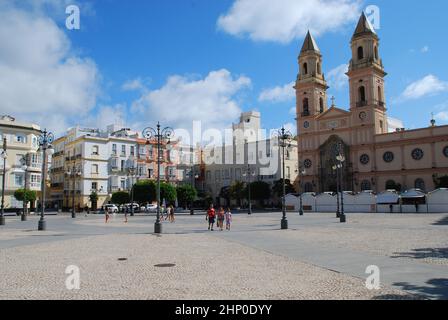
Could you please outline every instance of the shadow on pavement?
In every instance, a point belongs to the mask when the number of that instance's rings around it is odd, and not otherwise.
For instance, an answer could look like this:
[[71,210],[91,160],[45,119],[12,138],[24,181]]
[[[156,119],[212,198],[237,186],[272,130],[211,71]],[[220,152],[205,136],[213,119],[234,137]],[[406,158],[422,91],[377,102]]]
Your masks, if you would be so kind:
[[432,224],[433,225],[439,226],[448,225],[448,216],[445,217],[439,220]]
[[429,286],[418,286],[405,282],[395,283],[392,285],[396,286],[401,287],[402,290],[412,292],[419,296],[431,299],[444,300],[448,300],[448,279],[444,278],[439,279],[431,279],[426,282]]
[[413,249],[412,252],[407,252],[395,253],[390,257],[393,258],[405,258],[420,259],[433,258],[444,259],[448,259],[448,248],[422,248],[420,249]]

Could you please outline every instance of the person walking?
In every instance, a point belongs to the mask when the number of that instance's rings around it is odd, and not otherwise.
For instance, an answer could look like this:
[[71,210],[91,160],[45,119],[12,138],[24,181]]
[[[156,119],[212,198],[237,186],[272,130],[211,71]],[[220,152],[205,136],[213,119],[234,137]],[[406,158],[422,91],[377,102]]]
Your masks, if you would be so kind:
[[105,223],[107,224],[109,222],[110,216],[109,210],[111,209],[107,208],[105,210]]
[[225,212],[223,208],[224,207],[221,207],[218,212],[218,226],[221,232],[222,231],[223,231],[225,216]]
[[230,208],[227,208],[227,210],[225,214],[226,226],[226,230],[230,231],[231,227],[232,218],[232,214]]
[[206,218],[208,221],[209,225],[208,230],[214,231],[213,227],[215,222],[215,210],[213,204],[211,204],[209,210],[208,209]]
[[168,212],[169,220],[172,223],[176,222],[175,221],[175,214],[173,205],[170,205],[168,209],[170,211]]

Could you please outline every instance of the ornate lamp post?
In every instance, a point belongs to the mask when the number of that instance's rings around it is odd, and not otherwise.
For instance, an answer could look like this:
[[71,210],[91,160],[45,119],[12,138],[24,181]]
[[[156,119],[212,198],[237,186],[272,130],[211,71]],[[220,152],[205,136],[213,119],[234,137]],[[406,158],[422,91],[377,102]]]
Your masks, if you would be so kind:
[[336,165],[335,164],[332,168],[335,173],[336,171],[336,179],[337,197],[337,207],[336,218],[340,218],[340,207],[339,196],[340,192],[339,181],[339,167]]
[[134,215],[134,187],[135,185],[134,180],[136,172],[136,169],[133,163],[132,166],[128,168],[128,173],[131,179],[131,217],[135,216]]
[[343,145],[339,144],[339,153],[336,157],[337,162],[338,162],[336,166],[340,173],[339,176],[339,184],[341,192],[341,205],[340,220],[341,224],[346,222],[346,217],[344,211],[344,191],[342,175],[343,175],[343,170],[344,163],[346,159],[342,152],[342,146]]
[[256,171],[252,170],[250,165],[248,163],[247,169],[244,171],[243,172],[242,176],[245,177],[247,177],[248,189],[248,203],[249,201],[248,210],[248,215],[251,215],[252,213],[252,207],[251,190],[251,186],[252,180],[251,182],[251,177],[254,177],[256,173],[254,172]]
[[24,171],[24,192],[23,207],[23,211],[21,217],[21,221],[27,221],[27,183],[28,185],[27,178],[28,168],[27,163],[28,165],[27,157],[25,154],[21,159],[20,161],[22,166],[22,170]]
[[161,161],[163,157],[161,153],[161,147],[162,143],[170,144],[171,139],[174,135],[174,130],[168,127],[161,129],[160,123],[157,123],[156,129],[149,127],[142,131],[143,137],[147,139],[147,144],[150,144],[151,139],[157,139],[157,151],[158,149],[157,158],[157,165],[158,169],[157,174],[157,216],[154,228],[154,233],[158,234],[162,233],[162,225],[160,219],[160,173]]
[[301,162],[299,162],[298,170],[299,176],[299,194],[300,204],[299,215],[302,216],[304,215],[303,204],[303,197],[302,199],[303,191],[303,186],[302,188],[303,182],[303,177],[306,173],[306,170],[304,164]]
[[1,206],[0,221],[0,225],[3,226],[5,225],[4,208],[5,187],[6,179],[6,172],[7,148],[7,140],[8,139],[4,138],[3,143],[3,149],[1,153],[1,158],[3,161],[3,170],[2,189],[2,195]]
[[76,165],[73,165],[73,168],[67,172],[67,174],[73,181],[72,200],[72,212],[71,214],[73,219],[77,218],[76,217],[75,200],[76,178],[82,175],[80,170],[76,168]]
[[285,152],[287,147],[288,149],[291,145],[291,142],[293,137],[292,134],[283,127],[282,129],[278,131],[279,146],[282,148],[282,164],[283,186],[283,191],[282,208],[282,212],[281,229],[284,230],[288,229],[288,221],[286,217],[286,182],[285,178],[286,174],[285,169]]
[[39,144],[40,148],[39,149],[42,153],[42,170],[41,193],[41,216],[38,225],[38,231],[46,231],[45,210],[46,185],[47,165],[47,150],[51,154],[53,150],[52,143],[54,140],[54,135],[50,132],[45,129],[41,134],[39,138]]

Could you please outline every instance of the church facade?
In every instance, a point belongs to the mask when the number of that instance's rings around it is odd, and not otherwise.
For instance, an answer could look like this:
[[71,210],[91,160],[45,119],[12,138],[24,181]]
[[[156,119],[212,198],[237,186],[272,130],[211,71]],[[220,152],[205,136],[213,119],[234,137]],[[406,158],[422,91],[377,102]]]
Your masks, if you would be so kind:
[[328,107],[327,91],[328,87],[322,69],[322,55],[313,37],[308,32],[299,57],[299,72],[295,86],[296,97],[299,161],[305,171],[301,183],[304,192],[321,192],[336,191],[336,174],[333,169],[337,155],[343,154],[346,159],[343,166],[343,190],[357,192],[371,190],[378,193],[388,189],[404,190],[417,188],[427,192],[436,189],[441,177],[448,175],[448,126],[437,126],[433,120],[427,128],[412,130],[398,129],[394,132],[389,132],[388,126],[387,107],[385,96],[385,72],[379,50],[380,40],[364,14],[362,14],[351,41],[352,58],[349,65],[350,106],[348,111],[334,106],[334,98],[332,105]]

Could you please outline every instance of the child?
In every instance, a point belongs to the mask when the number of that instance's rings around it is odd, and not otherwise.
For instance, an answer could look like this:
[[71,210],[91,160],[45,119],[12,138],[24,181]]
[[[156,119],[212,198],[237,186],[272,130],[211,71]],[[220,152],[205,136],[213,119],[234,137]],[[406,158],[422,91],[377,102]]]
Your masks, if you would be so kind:
[[230,231],[231,227],[232,218],[232,214],[230,208],[228,208],[225,214],[226,224],[226,230]]
[[225,215],[225,212],[223,208],[221,207],[218,213],[218,226],[220,229],[220,231],[223,231]]
[[109,212],[109,208],[106,208],[105,213],[105,218],[106,222],[105,220],[106,224],[107,224],[109,220],[110,216]]

